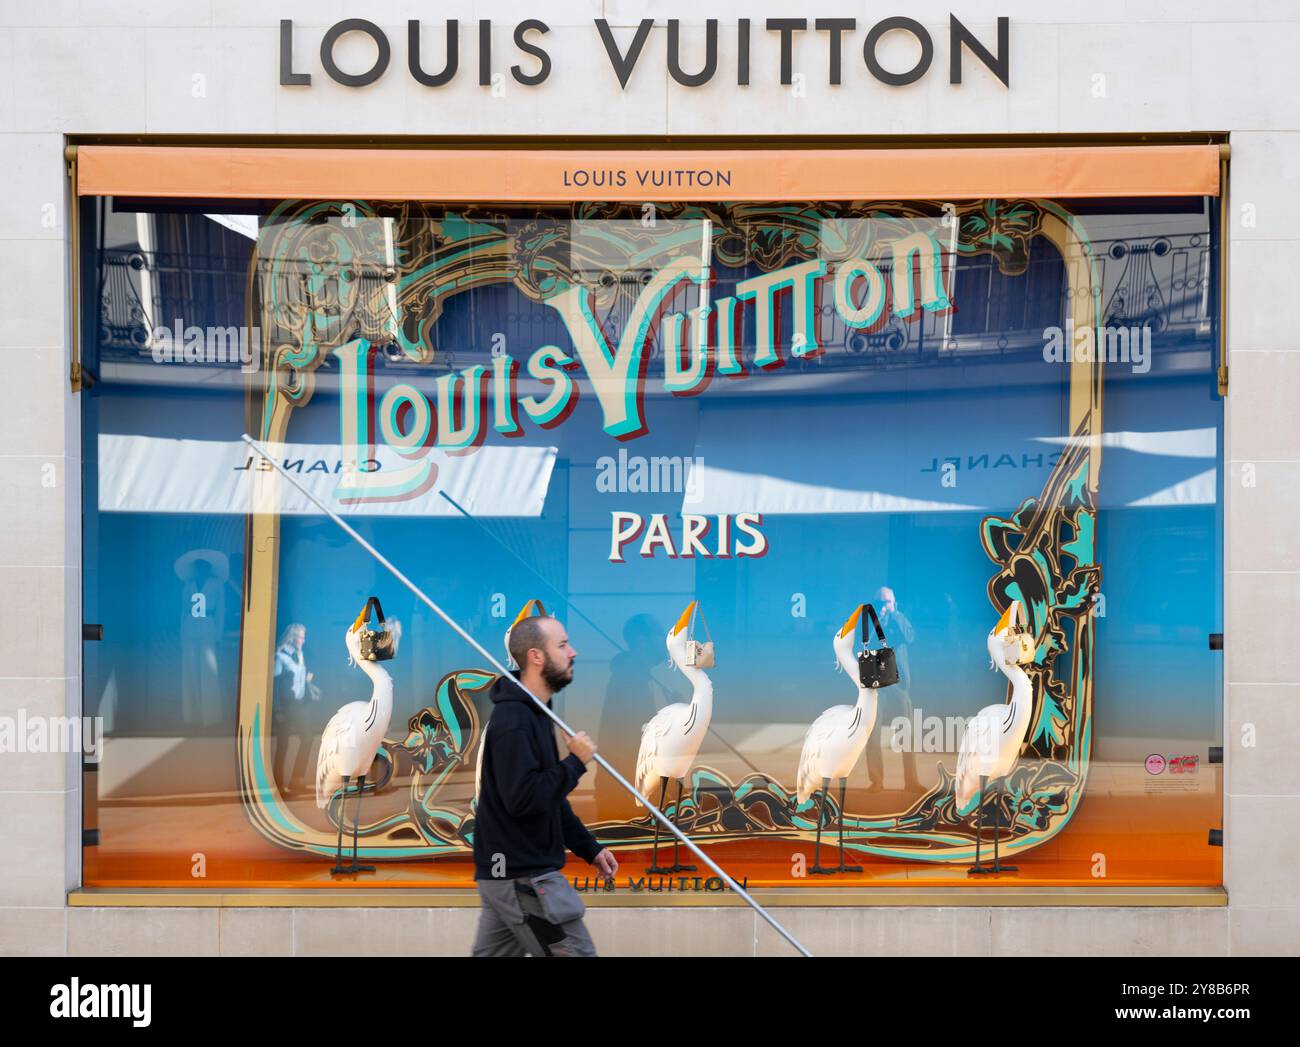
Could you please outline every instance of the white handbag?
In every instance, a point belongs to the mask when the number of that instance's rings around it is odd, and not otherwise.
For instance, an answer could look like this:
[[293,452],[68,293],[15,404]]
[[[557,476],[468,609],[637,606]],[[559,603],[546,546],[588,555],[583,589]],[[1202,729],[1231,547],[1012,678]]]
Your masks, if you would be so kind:
[[703,622],[706,634],[710,638],[703,643],[697,642],[694,638],[694,620],[691,626],[691,634],[687,641],[685,653],[685,666],[703,669],[713,668],[716,664],[714,644],[711,639],[707,624],[697,603],[695,615]]

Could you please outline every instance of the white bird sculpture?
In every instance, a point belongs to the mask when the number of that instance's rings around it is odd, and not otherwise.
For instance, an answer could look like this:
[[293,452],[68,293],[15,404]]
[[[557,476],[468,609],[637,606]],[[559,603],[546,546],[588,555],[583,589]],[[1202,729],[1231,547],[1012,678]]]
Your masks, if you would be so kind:
[[[341,707],[329,721],[322,734],[316,772],[316,805],[323,810],[335,795],[342,789],[338,820],[338,842],[335,865],[331,874],[374,871],[375,866],[357,865],[357,853],[361,798],[367,775],[390,723],[393,699],[393,686],[391,676],[377,661],[362,658],[359,635],[366,624],[367,611],[363,611],[345,633],[345,645],[349,654],[349,664],[355,664],[372,680],[373,688],[370,700],[352,702]],[[357,800],[353,834],[352,863],[347,868],[342,865],[342,844],[349,782],[355,778]],[[387,628],[392,636],[391,654],[395,654],[401,626],[395,621],[384,623],[381,614],[379,628]]]
[[[698,601],[692,601],[666,636],[666,644],[671,661],[691,682],[693,689],[691,702],[668,704],[643,725],[641,742],[636,765],[635,783],[638,791],[647,797],[656,780],[660,786],[658,807],[662,810],[669,778],[678,781],[677,802],[674,811],[674,824],[680,824],[683,779],[688,775],[710,724],[712,708],[712,683],[702,668],[688,664],[687,645],[690,640],[688,627]],[[672,867],[662,868],[656,864],[660,825],[657,819],[652,864],[647,873],[671,873],[695,871],[696,867],[679,863],[679,841],[674,840],[674,861]]]
[[[987,647],[994,665],[1012,681],[1010,702],[983,707],[968,724],[959,747],[955,785],[957,813],[963,818],[978,807],[975,864],[967,872],[976,875],[1016,870],[1015,866],[1000,864],[998,853],[1000,817],[996,820],[994,830],[994,862],[991,867],[980,864],[984,793],[990,780],[1004,778],[1016,765],[1029,723],[1032,709],[1032,685],[1021,663],[1034,660],[1036,645],[1033,635],[1016,628],[1022,609],[1020,601],[1013,601],[987,637]],[[1000,801],[994,808],[1000,812]]]
[[[837,665],[854,681],[858,695],[856,704],[834,706],[820,715],[809,728],[805,736],[797,773],[797,799],[801,807],[820,790],[821,801],[818,807],[818,823],[814,862],[811,873],[862,872],[862,866],[844,864],[843,817],[847,778],[864,750],[873,729],[877,714],[877,690],[860,684],[857,661],[854,652],[856,630],[864,608],[860,605],[832,638]],[[820,841],[831,778],[840,779],[839,832],[840,864],[828,869],[820,865]]]

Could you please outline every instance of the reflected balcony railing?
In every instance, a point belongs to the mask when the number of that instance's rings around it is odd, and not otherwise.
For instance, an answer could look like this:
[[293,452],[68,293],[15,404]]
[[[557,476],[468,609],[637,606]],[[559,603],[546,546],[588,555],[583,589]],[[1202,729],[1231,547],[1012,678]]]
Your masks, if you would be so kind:
[[[1031,252],[1024,273],[1003,275],[994,256],[945,256],[945,283],[954,308],[938,313],[919,312],[907,321],[888,314],[872,329],[852,329],[841,320],[827,296],[817,306],[817,336],[822,355],[786,361],[796,369],[856,370],[895,366],[937,366],[978,356],[1042,352],[1047,328],[1064,326],[1066,317],[1083,314],[1071,305],[1063,262],[1053,250]],[[98,345],[101,360],[121,362],[151,358],[150,330],[158,325],[237,326],[247,322],[248,257],[165,254],[128,248],[100,251]],[[1205,350],[1213,338],[1212,260],[1209,235],[1205,232],[1093,241],[1105,326],[1149,327],[1152,339],[1168,351]],[[486,307],[471,294],[464,305],[442,317],[430,328],[436,352],[433,369],[440,372],[487,361],[495,335],[504,330],[510,345],[537,346],[565,339],[563,324],[556,313],[522,297],[507,307],[497,297]],[[648,274],[628,269],[613,294],[603,295],[596,319],[612,343],[617,342]],[[330,288],[307,294],[308,272],[281,266],[281,300],[303,302],[330,297]],[[357,298],[372,302],[389,300],[393,270],[376,267],[360,274]],[[429,367],[410,363],[391,345],[386,367],[396,371]],[[740,347],[741,362],[753,360],[753,344]],[[657,340],[648,349],[652,361],[663,352]],[[881,265],[882,276],[890,283],[890,267]],[[726,286],[717,286],[713,297],[727,293]]]

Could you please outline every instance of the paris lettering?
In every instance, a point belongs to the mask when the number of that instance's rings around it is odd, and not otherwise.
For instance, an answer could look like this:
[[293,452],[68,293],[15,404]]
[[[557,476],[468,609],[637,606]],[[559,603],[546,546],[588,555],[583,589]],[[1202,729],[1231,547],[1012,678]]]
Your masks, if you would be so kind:
[[[379,473],[346,468],[335,493],[346,504],[414,498],[430,488],[438,473],[427,453],[435,447],[451,455],[469,455],[483,444],[489,427],[503,438],[520,438],[528,426],[546,430],[563,424],[584,394],[594,398],[605,434],[619,441],[633,440],[649,432],[645,403],[652,343],[658,338],[664,370],[655,376],[663,392],[678,397],[701,395],[717,377],[738,381],[783,367],[789,359],[815,358],[826,351],[818,341],[818,304],[829,297],[841,321],[849,328],[869,328],[881,321],[887,307],[900,320],[951,308],[941,269],[942,250],[929,231],[919,230],[889,242],[890,279],[870,258],[850,258],[833,264],[818,258],[754,276],[736,284],[734,293],[688,311],[668,311],[675,296],[687,286],[708,287],[709,271],[695,255],[679,257],[656,271],[640,291],[621,330],[607,333],[597,316],[590,288],[572,285],[542,303],[559,314],[572,346],[542,345],[522,361],[508,354],[436,377],[433,400],[408,382],[397,382],[378,397],[371,366],[372,345],[361,337],[334,349],[340,371],[340,425],[344,460],[369,460],[378,439],[411,464]],[[738,333],[747,312],[755,330],[752,360],[742,361]],[[674,555],[701,547],[690,529],[681,530]],[[656,549],[661,528],[652,518],[640,525]],[[789,340],[778,336],[778,315],[791,315]],[[520,394],[520,373],[527,374],[538,391]],[[726,555],[718,545],[710,555]]]
[[710,516],[682,513],[678,525],[670,525],[667,513],[653,513],[646,517],[636,512],[618,510],[611,512],[611,542],[609,562],[625,563],[624,548],[638,539],[637,554],[644,559],[655,558],[658,553],[669,559],[762,557],[768,552],[768,540],[761,530],[762,514],[753,512]]

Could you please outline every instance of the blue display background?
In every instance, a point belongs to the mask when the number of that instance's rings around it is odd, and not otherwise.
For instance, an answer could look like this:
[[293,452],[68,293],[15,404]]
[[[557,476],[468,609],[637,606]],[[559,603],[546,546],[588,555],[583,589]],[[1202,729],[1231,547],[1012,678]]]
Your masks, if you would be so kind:
[[[883,365],[865,354],[827,380],[796,389],[791,373],[757,374],[735,384],[718,379],[698,398],[648,397],[649,434],[624,444],[605,436],[595,399],[585,396],[570,419],[554,431],[526,427],[523,443],[559,448],[540,519],[354,518],[353,524],[495,653],[510,617],[533,596],[566,620],[581,656],[576,681],[563,699],[634,750],[637,730],[665,694],[648,687],[609,694],[609,665],[628,635],[658,631],[644,658],[663,661],[662,634],[690,599],[699,599],[718,650],[714,726],[809,722],[829,704],[850,700],[849,685],[831,669],[830,636],[854,607],[888,584],[914,625],[912,702],[930,715],[966,715],[1001,696],[1001,682],[990,675],[983,641],[994,620],[985,588],[993,570],[978,542],[980,519],[1009,512],[1041,490],[1066,414],[1065,370],[1030,350],[964,358],[960,364]],[[1181,329],[1156,334],[1150,374],[1107,368],[1103,412],[1107,434],[1208,432],[1212,455],[1187,457],[1107,447],[1102,459],[1097,550],[1106,612],[1098,627],[1094,759],[1131,760],[1179,738],[1216,745],[1221,723],[1221,654],[1208,651],[1207,634],[1221,629],[1221,403],[1214,391],[1212,332]],[[104,623],[105,641],[86,657],[86,711],[107,711],[115,735],[234,734],[245,529],[243,517],[98,512],[95,446],[100,432],[232,441],[245,429],[243,390],[232,380],[214,391],[104,381],[86,397],[86,619]],[[611,509],[680,514],[682,495],[598,492],[597,461],[622,449],[637,455],[701,456],[710,468],[968,507],[921,511],[763,515],[770,550],[762,559],[643,560],[609,563]],[[345,664],[341,634],[371,592],[405,625],[402,652],[394,663],[396,724],[428,703],[441,674],[482,662],[331,523],[317,516],[282,520],[278,627],[299,621],[308,627],[307,659],[323,692],[321,716],[360,694],[362,679]],[[194,549],[216,549],[230,558],[216,652],[222,716],[219,724],[187,723],[179,700],[189,603],[173,563]],[[542,343],[571,344],[555,315],[509,288],[496,286],[451,299],[437,329],[440,348],[464,367],[494,330],[504,329],[523,355]],[[324,390],[291,422],[290,440],[338,444],[338,402]],[[1132,504],[1210,471],[1209,498],[1146,506]],[[948,455],[960,461],[955,488],[943,488],[933,466]],[[1059,279],[1038,289],[1031,313],[1059,299]],[[770,772],[789,780],[797,750]],[[957,316],[965,307],[959,273]]]

